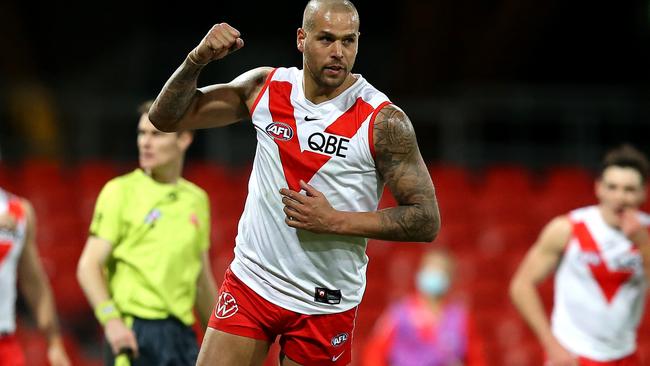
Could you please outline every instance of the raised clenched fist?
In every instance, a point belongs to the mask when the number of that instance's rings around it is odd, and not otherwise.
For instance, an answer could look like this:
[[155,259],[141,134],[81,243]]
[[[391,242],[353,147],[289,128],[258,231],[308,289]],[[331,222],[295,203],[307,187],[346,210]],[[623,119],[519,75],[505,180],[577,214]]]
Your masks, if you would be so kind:
[[213,26],[201,41],[198,46],[193,49],[188,56],[191,62],[197,64],[204,65],[212,61],[220,59],[231,53],[236,51],[243,47],[244,42],[240,37],[240,32],[226,23],[221,23]]

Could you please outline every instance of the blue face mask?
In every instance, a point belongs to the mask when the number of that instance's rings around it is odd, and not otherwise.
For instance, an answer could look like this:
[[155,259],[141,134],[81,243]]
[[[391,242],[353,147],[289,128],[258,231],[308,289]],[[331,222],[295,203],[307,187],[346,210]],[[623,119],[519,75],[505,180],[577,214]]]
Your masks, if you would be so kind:
[[416,285],[419,291],[424,294],[432,296],[438,296],[442,295],[446,293],[449,287],[449,279],[446,273],[442,271],[434,270],[423,270],[418,273],[416,279]]

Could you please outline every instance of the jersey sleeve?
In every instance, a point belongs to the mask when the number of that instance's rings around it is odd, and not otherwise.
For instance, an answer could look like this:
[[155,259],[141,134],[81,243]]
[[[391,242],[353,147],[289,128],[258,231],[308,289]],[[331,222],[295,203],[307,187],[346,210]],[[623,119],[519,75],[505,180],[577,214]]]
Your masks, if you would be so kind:
[[90,235],[98,237],[107,240],[113,245],[118,243],[120,236],[122,223],[121,214],[121,209],[123,201],[123,192],[118,180],[113,179],[104,186],[97,199],[90,228]]

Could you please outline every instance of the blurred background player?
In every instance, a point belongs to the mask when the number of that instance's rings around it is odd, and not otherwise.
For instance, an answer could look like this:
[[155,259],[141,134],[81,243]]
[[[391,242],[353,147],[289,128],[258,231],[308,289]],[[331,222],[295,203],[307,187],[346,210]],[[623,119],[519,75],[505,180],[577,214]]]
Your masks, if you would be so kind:
[[[605,156],[595,186],[597,205],[577,209],[553,219],[542,231],[537,241],[528,252],[513,278],[510,287],[512,301],[537,336],[547,356],[546,366],[591,365],[627,366],[640,364],[636,352],[636,336],[644,305],[648,268],[650,264],[648,227],[650,216],[637,210],[646,198],[645,185],[648,172],[648,159],[632,146],[624,145],[608,152]],[[535,286],[555,270],[554,304],[550,324]]]
[[[225,23],[215,25],[165,84],[150,112],[152,121],[162,130],[169,131],[223,126],[250,118],[257,131],[258,146],[250,179],[248,196],[236,239],[235,256],[221,288],[219,301],[202,345],[198,363],[202,365],[259,365],[266,356],[270,344],[279,334],[284,365],[344,365],[351,361],[351,347],[356,311],[366,286],[367,238],[401,241],[433,241],[439,229],[440,222],[433,184],[420,154],[414,130],[408,117],[360,75],[351,73],[358,52],[359,14],[350,1],[309,1],[304,12],[302,27],[297,30],[296,44],[303,57],[303,69],[261,67],[246,72],[229,83],[213,85],[197,90],[197,79],[204,66],[245,46],[238,30]],[[376,211],[385,182],[397,200],[397,206]]]
[[66,353],[61,336],[52,293],[38,253],[35,239],[36,231],[36,218],[31,204],[26,200],[11,194],[0,188],[0,365],[7,366],[20,366],[25,365],[25,358],[20,345],[14,334],[16,330],[15,310],[16,300],[16,288],[17,282],[23,296],[33,313],[39,328],[46,336],[48,341],[47,358],[52,366],[69,366],[70,362]]
[[450,287],[453,282],[454,262],[450,254],[440,249],[428,250],[423,256],[416,277],[416,293],[391,306],[378,320],[374,330],[367,342],[365,351],[362,358],[362,366],[486,366],[483,352],[482,342],[470,313],[464,305],[449,298]]
[[[191,132],[164,133],[157,130],[148,119],[149,102],[140,107],[137,142],[140,168],[108,182],[98,197],[88,239],[78,265],[77,273],[79,282],[102,325],[108,345],[105,362],[113,365],[113,356],[123,353],[132,354],[132,365],[194,365],[198,351],[196,337],[191,327],[195,321],[193,310],[195,305],[203,326],[207,324],[216,296],[216,290],[209,262],[209,205],[206,192],[181,177],[184,156],[194,137]],[[116,364],[127,364],[126,354],[115,359]]]

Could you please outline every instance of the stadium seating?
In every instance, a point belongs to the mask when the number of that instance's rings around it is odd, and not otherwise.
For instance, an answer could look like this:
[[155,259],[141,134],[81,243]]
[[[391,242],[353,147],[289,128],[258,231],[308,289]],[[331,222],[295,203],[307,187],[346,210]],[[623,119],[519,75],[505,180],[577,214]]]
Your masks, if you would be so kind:
[[[517,165],[496,165],[477,171],[455,165],[435,163],[428,166],[435,185],[442,215],[442,229],[434,245],[445,246],[456,258],[455,296],[467,302],[476,318],[491,365],[521,366],[542,364],[542,352],[537,342],[510,303],[507,294],[508,281],[543,225],[552,217],[579,206],[593,202],[593,175],[584,169],[568,166],[552,167],[541,172],[534,172]],[[130,169],[107,161],[85,161],[73,166],[63,166],[53,162],[35,160],[16,165],[0,164],[0,185],[31,199],[39,216],[38,229],[38,246],[53,287],[66,335],[66,344],[76,365],[100,365],[98,345],[101,334],[74,276],[76,263],[83,247],[97,194],[109,179]],[[417,243],[394,243],[371,239],[368,246],[368,285],[360,308],[353,341],[356,348],[354,359],[358,361],[359,351],[378,317],[391,303],[413,290],[413,279],[420,257],[429,245]],[[205,189],[209,194],[212,207],[212,247],[210,254],[216,281],[220,284],[225,270],[232,259],[238,220],[244,206],[250,168],[221,166],[210,162],[190,162],[185,169],[185,177]],[[24,312],[20,312],[20,340],[30,352],[34,350],[30,365],[44,365],[44,338],[25,317]],[[640,351],[643,358],[650,361],[650,317],[645,315],[640,334]],[[552,283],[551,277],[541,287],[542,296],[548,311],[551,305]],[[389,207],[397,203],[389,191],[385,191],[379,207]],[[87,337],[88,324],[95,337]]]

